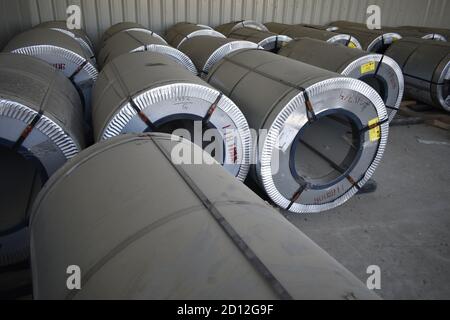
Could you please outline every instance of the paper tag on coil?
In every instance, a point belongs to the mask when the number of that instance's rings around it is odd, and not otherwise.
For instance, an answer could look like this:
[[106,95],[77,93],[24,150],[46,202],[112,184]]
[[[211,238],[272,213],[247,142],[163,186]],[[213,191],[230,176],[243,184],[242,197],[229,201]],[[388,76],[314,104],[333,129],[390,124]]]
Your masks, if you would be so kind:
[[[376,126],[376,127],[370,130],[369,131],[369,138],[371,142],[377,141],[381,139],[381,130],[380,126]],[[370,127],[379,123],[379,118],[374,118],[376,119],[373,119],[368,122],[368,126]]]
[[361,66],[361,74],[364,74],[370,72],[375,71],[376,67],[376,65],[375,61],[371,61]]

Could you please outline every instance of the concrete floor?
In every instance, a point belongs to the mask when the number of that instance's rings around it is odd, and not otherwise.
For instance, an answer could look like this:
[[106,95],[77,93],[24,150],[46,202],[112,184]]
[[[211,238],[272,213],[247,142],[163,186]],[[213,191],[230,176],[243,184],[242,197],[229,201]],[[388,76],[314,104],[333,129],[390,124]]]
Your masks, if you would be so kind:
[[[366,268],[371,265],[378,265],[381,269],[381,290],[375,291],[384,299],[450,299],[450,132],[425,125],[416,125],[408,127],[392,127],[390,133],[390,140],[382,163],[376,172],[374,178],[378,184],[378,190],[374,193],[355,197],[342,207],[325,213],[305,215],[285,214],[287,218],[319,245],[350,270],[365,283],[367,279]],[[419,140],[436,141],[441,144],[423,144]]]

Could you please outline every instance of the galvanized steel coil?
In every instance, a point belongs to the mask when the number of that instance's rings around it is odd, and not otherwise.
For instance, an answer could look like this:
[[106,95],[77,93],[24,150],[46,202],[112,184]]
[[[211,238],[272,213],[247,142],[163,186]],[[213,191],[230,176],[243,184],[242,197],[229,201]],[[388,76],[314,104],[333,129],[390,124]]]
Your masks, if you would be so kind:
[[251,128],[264,130],[259,133],[258,143],[255,147],[255,165],[252,171],[253,178],[260,184],[275,204],[292,212],[319,212],[337,207],[351,198],[370,179],[381,160],[388,138],[388,116],[382,100],[377,92],[364,82],[355,79],[345,78],[337,74],[281,56],[264,51],[248,49],[233,53],[222,59],[209,73],[207,81],[239,104],[248,121]]
[[207,26],[185,22],[181,22],[174,25],[167,30],[165,37],[168,43],[172,46],[178,49],[183,43],[185,41],[188,39],[199,36],[205,36],[205,35],[218,37],[225,38],[223,34],[219,32],[214,30]]
[[[147,131],[165,131],[167,127],[172,129],[169,133],[176,129],[187,129],[195,121],[202,121],[205,127],[216,129],[223,141],[223,149],[217,151],[218,161],[233,175],[244,181],[249,169],[251,146],[251,140],[249,127],[245,118],[239,109],[231,100],[168,57],[157,53],[149,52],[140,52],[120,56],[106,65],[100,74],[99,79],[94,89],[93,100],[93,118],[94,140],[101,141],[124,133],[139,133]],[[231,129],[236,137],[228,139]]]
[[95,51],[92,42],[86,32],[82,29],[68,29],[66,21],[47,21],[49,22],[44,22],[36,26],[36,28],[48,28],[57,31],[61,32],[75,39],[82,47],[91,58],[94,64],[96,63]]
[[[262,299],[347,299],[350,293],[352,299],[380,299],[352,274],[246,187],[230,176],[218,165],[177,165],[170,159],[174,149],[181,144],[191,148],[191,143],[184,140],[174,141],[170,136],[152,133],[135,136],[122,136],[96,145],[88,149],[58,172],[44,188],[35,203],[31,220],[31,258],[34,299]],[[82,271],[82,290],[68,290],[65,270],[70,265],[78,265]],[[87,178],[90,182],[90,188],[82,187]],[[203,153],[197,146],[194,152]]]
[[313,28],[300,25],[289,25],[277,23],[267,23],[266,25],[270,31],[274,32],[278,34],[286,35],[294,39],[296,38],[307,37],[328,42],[333,43],[341,44],[348,47],[362,49],[361,45],[356,37],[346,34],[330,32],[326,30],[320,30],[316,28]]
[[[388,27],[382,26],[381,31],[385,32],[391,32],[400,34],[403,37],[416,37],[425,39],[429,40],[442,41],[446,42],[448,37],[450,36],[450,30],[447,29],[435,28],[418,27],[410,26]],[[360,23],[345,21],[335,21],[330,24],[330,27],[334,27],[337,31],[341,28],[348,28],[346,27],[361,29],[368,29],[367,25]]]
[[292,38],[288,36],[284,35],[280,35],[267,31],[261,31],[253,28],[247,27],[243,27],[237,29],[229,34],[228,38],[250,41],[255,43],[259,46],[266,50],[276,52],[292,40]]
[[[0,147],[12,157],[33,165],[39,178],[43,183],[69,159],[75,156],[84,146],[82,106],[79,96],[72,84],[63,75],[41,60],[29,56],[1,53],[0,58]],[[21,208],[22,212],[2,212],[2,224],[9,215],[14,215],[18,220],[11,221],[8,226],[0,225],[0,266],[16,263],[28,259],[28,240],[27,221],[28,213],[25,208]],[[19,204],[10,203],[2,208],[18,208]],[[14,195],[5,201],[11,202],[21,195]],[[17,183],[10,181],[11,187]],[[7,171],[13,168],[1,168]]]
[[[134,31],[139,30],[143,32],[150,33],[148,34],[153,35],[153,32],[149,30],[142,25],[138,23],[132,22],[122,22],[113,25],[104,32],[101,41],[103,43],[113,36],[121,32],[128,31]],[[156,34],[153,36],[158,37],[160,36]]]
[[237,50],[249,48],[262,48],[253,42],[247,41],[222,38],[207,36],[199,36],[187,40],[178,48],[190,58],[191,58],[202,77],[206,77],[210,69],[225,56]]
[[85,107],[85,117],[89,118],[91,112],[90,107],[91,95],[92,87],[98,77],[98,72],[90,58],[91,58],[75,39],[61,32],[44,28],[34,28],[18,35],[11,40],[4,49],[4,52],[8,52],[32,56],[40,59],[50,64],[56,69],[62,71],[64,75],[72,81],[79,91]]
[[372,86],[380,95],[386,106],[390,121],[392,121],[396,114],[402,101],[404,90],[404,80],[402,71],[398,64],[390,57],[354,49],[314,39],[306,38],[300,38],[291,42],[279,52],[279,54],[290,58],[350,77],[361,80]]
[[215,29],[216,30],[228,37],[234,32],[242,28],[249,28],[260,31],[265,31],[265,32],[269,31],[264,24],[251,20],[242,20],[240,21],[235,21],[217,26]]
[[155,33],[142,29],[136,29],[134,30],[128,30],[120,32],[112,36],[104,43],[102,48],[99,53],[99,65],[103,68],[104,65],[110,61],[123,54],[144,51],[157,52],[166,55],[182,65],[195,74],[199,73],[190,58],[180,51],[174,48],[169,46],[165,40]]
[[414,38],[405,38],[393,44],[387,51],[386,54],[395,60],[400,66],[403,72],[405,80],[405,94],[407,96],[445,110],[450,112],[450,43],[446,42],[440,42]]
[[390,45],[396,41],[401,39],[403,37],[401,35],[395,32],[386,32],[378,30],[370,30],[366,28],[360,28],[349,26],[347,27],[339,27],[338,31],[352,36],[358,39],[361,45],[362,49],[370,52],[384,54],[384,53]]
[[423,27],[415,26],[401,26],[394,28],[397,29],[400,34],[404,33],[406,38],[410,36],[409,32],[412,32],[421,33],[423,39],[441,41],[446,42],[450,40],[450,29],[436,28]]

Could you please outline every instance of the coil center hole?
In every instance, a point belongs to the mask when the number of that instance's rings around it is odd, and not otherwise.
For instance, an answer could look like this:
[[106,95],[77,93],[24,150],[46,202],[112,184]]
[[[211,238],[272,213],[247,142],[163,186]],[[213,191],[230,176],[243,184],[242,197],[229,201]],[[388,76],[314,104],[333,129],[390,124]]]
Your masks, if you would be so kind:
[[28,213],[31,208],[33,201],[42,187],[45,180],[40,173],[41,172],[33,162],[24,158],[23,156],[4,146],[0,146],[0,234],[9,230],[13,229],[22,223],[26,223]]
[[343,113],[336,113],[320,117],[315,121],[306,125],[298,134],[295,145],[291,150],[291,170],[293,174],[309,183],[314,187],[319,188],[334,184],[345,178],[347,174],[355,165],[358,162],[361,144],[361,137],[355,120]]

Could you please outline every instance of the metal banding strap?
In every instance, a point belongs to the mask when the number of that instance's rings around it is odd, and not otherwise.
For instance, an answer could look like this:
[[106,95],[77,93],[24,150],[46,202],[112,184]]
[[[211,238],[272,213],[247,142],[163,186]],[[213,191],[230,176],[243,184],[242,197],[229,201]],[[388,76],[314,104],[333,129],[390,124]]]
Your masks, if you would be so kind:
[[309,185],[303,178],[300,179],[304,182],[302,184],[300,180],[299,187],[299,189],[294,193],[290,200],[290,204],[285,209],[289,211],[294,203],[299,199],[302,193],[306,190]]
[[32,120],[26,127],[22,132],[18,139],[14,144],[12,148],[13,151],[17,152],[22,145],[23,143],[29,135],[33,130],[36,125],[41,118],[44,112],[43,110],[40,110],[34,117]]
[[158,129],[156,127],[152,122],[145,114],[136,104],[130,94],[128,88],[121,78],[114,61],[113,61],[109,64],[111,65],[111,69],[114,74],[117,81],[122,90],[123,94],[127,95],[128,97],[127,99],[130,105],[135,111],[139,117],[146,125],[150,130],[155,131]]
[[[333,169],[337,171],[341,174],[345,174],[346,170],[336,163],[327,157],[318,150],[304,141],[300,139],[299,142],[301,143],[314,153],[327,162]],[[345,177],[352,185],[352,187],[356,187],[359,191],[360,189],[359,184],[355,181],[356,180],[349,175]]]
[[350,34],[349,37],[347,41],[346,46],[347,48],[350,44],[352,39],[352,37]]
[[157,128],[153,123],[145,114],[142,110],[139,109],[139,108],[131,97],[129,97],[128,100],[130,104],[131,107],[135,110],[139,117],[146,125],[151,131],[157,131]]
[[375,73],[373,75],[374,79],[376,77],[383,62],[383,60],[385,56],[384,54],[383,54],[377,66]]
[[212,216],[249,262],[260,274],[264,278],[280,299],[285,300],[293,300],[293,298],[271,271],[266,266],[238,233],[219,211],[215,205],[211,201],[196,184],[181,166],[176,165],[171,161],[171,156],[168,152],[157,140],[150,136],[149,137],[181,177],[191,189],[204,206]]
[[88,60],[85,60],[74,72],[69,78],[73,83],[74,79],[78,73],[82,71],[84,67],[88,64]]
[[31,121],[25,128],[11,149],[17,152],[29,135],[33,130],[43,115],[44,112],[43,107],[49,98],[49,94],[55,83],[57,76],[56,76],[59,71],[55,69],[53,77],[51,81],[47,87],[45,94],[42,99],[39,106],[39,110],[37,114],[35,115]]
[[207,125],[209,122],[213,113],[214,113],[218,106],[218,104],[222,98],[223,97],[223,93],[220,93],[216,99],[211,105],[204,117],[202,121],[203,123],[203,125]]

